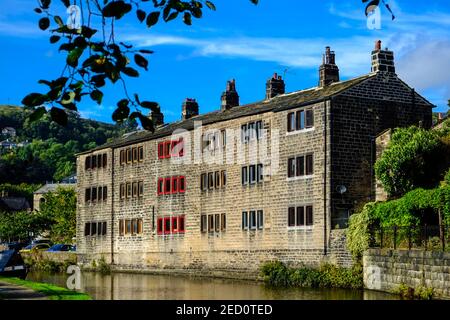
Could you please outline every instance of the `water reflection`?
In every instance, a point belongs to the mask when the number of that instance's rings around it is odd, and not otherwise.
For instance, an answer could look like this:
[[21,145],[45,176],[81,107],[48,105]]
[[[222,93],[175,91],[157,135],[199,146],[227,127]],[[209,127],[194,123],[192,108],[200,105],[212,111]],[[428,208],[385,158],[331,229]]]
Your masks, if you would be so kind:
[[[336,289],[310,289],[302,288],[288,289],[270,288],[259,283],[248,281],[239,281],[203,278],[193,278],[180,276],[136,274],[116,273],[106,276],[95,273],[82,272],[82,291],[87,293],[97,300],[228,300],[272,300],[276,299],[291,300],[385,300],[395,299],[395,296],[379,292]],[[67,275],[61,274],[50,274],[38,272],[33,272],[28,275],[27,280],[51,283],[62,287],[66,286]]]

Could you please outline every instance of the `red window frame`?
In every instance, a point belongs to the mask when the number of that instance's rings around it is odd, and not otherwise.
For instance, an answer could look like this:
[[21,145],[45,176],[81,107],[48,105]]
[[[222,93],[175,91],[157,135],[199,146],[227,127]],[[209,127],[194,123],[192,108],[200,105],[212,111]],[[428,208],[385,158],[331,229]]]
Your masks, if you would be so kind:
[[158,179],[157,190],[157,194],[159,195],[163,195],[164,193],[164,178],[160,178]]
[[177,224],[178,229],[178,233],[184,233],[185,231],[185,217],[186,216],[182,215],[178,217],[178,226]]
[[163,159],[165,158],[164,153],[164,144],[163,142],[159,142],[158,145],[158,157],[159,159]]
[[178,179],[178,192],[183,193],[185,193],[186,189],[186,181],[185,176],[179,176]]
[[184,155],[184,141],[182,137],[180,137],[178,141],[179,146],[180,144],[179,152],[178,156],[181,157],[185,156]]
[[[171,231],[174,235],[175,234],[179,232],[179,224],[178,217],[172,217],[171,220]],[[176,223],[176,228],[174,228],[174,226]]]
[[157,233],[158,235],[162,235],[163,233],[163,218],[158,218],[157,223]]
[[171,156],[171,141],[168,141],[164,142],[164,158],[170,158]]
[[171,193],[174,194],[178,193],[179,191],[180,185],[178,177],[175,176],[171,178]]
[[[163,223],[164,221],[163,226],[164,234],[170,234],[171,232],[172,225],[171,224],[171,219],[170,217],[167,217],[163,218]],[[168,230],[166,230],[167,222],[168,220],[169,222],[169,226]]]
[[177,148],[178,141],[176,140],[172,141],[170,141],[171,144],[170,149],[170,156],[173,157],[178,157],[177,151],[176,147]]
[[[172,194],[171,178],[169,177],[164,179],[164,190],[163,194],[167,195],[168,194]],[[170,189],[168,192],[166,189],[167,183],[170,187]]]

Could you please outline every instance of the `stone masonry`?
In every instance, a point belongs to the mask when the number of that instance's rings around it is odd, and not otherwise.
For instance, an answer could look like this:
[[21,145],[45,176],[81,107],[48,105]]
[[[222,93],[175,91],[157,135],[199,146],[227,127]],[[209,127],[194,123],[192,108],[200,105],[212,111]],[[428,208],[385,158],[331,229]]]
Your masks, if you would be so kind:
[[[335,221],[343,221],[366,201],[375,199],[373,175],[373,162],[375,158],[375,137],[388,128],[415,124],[430,125],[432,105],[401,81],[395,73],[378,71],[352,80],[342,81],[334,73],[330,79],[321,79],[323,86],[286,94],[282,92],[258,103],[242,106],[227,104],[226,108],[204,115],[197,115],[195,111],[180,121],[160,127],[155,133],[138,132],[121,138],[114,142],[78,155],[77,162],[77,251],[80,264],[89,264],[102,257],[116,269],[144,271],[168,270],[224,276],[253,277],[262,263],[272,260],[280,260],[290,265],[317,265],[325,261],[347,266],[351,265],[351,259],[345,247],[345,230],[336,230]],[[209,132],[240,131],[243,124],[262,123],[264,139],[241,143],[240,133],[234,141],[227,139],[225,147],[221,144],[212,149],[207,147],[197,154],[192,146]],[[160,159],[158,147],[161,142],[178,140],[182,136],[185,142],[184,155],[177,162],[170,159]],[[288,158],[312,155],[313,173],[288,178]],[[185,191],[174,194],[158,195],[159,178],[174,177],[185,177]],[[242,166],[263,164],[263,182],[247,185],[242,185]],[[183,164],[184,160],[218,153],[221,148],[227,152],[221,159],[245,157],[241,163],[209,163],[202,161],[197,163]],[[226,185],[204,191],[201,187],[202,174],[226,171]],[[161,233],[158,219],[184,216],[184,231]],[[254,229],[244,230],[242,212],[249,212],[262,210],[263,223]],[[299,117],[306,114],[313,126],[291,131],[288,122],[292,113]],[[297,213],[297,226],[290,225],[288,210],[291,207],[312,207],[312,221],[308,216]],[[226,224],[221,220],[219,228],[206,226],[207,232],[202,232],[202,215],[225,216]],[[122,184],[134,183],[142,186],[137,197],[123,197]],[[86,201],[86,190],[94,187],[107,192],[101,201]],[[131,148],[142,149],[142,156],[122,165],[121,155]],[[93,235],[86,235],[86,223],[99,222],[107,228]],[[138,231],[122,234],[123,221],[135,219]],[[86,169],[86,160],[101,154],[102,165]],[[259,160],[257,149],[261,147],[266,140],[269,157]],[[236,82],[227,85],[236,97]],[[193,127],[202,122],[202,135]],[[328,74],[321,72],[321,78]]]

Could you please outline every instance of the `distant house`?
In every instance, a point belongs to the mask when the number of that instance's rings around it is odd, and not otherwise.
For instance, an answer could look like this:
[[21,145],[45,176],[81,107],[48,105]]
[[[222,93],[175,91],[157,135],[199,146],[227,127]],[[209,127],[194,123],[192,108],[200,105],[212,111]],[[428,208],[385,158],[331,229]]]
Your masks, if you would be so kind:
[[41,208],[41,206],[45,201],[44,195],[50,192],[54,192],[56,191],[58,187],[69,188],[75,189],[76,185],[75,183],[48,183],[33,193],[33,209],[38,212]]
[[19,211],[30,211],[31,209],[30,203],[28,201],[25,197],[11,197],[5,196],[7,197],[0,197],[0,211],[16,212]]
[[14,128],[10,127],[7,127],[3,128],[1,133],[6,136],[11,137],[15,137],[16,135],[16,130]]
[[16,143],[11,141],[8,139],[5,140],[0,142],[0,148],[9,149],[14,149],[18,146],[17,145]]

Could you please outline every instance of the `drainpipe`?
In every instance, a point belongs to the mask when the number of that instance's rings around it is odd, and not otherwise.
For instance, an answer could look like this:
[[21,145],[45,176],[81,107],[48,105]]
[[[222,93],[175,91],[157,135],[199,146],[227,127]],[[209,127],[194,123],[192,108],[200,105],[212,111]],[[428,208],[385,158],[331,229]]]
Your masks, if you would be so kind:
[[114,171],[115,167],[114,162],[114,154],[115,148],[112,148],[111,165],[111,233],[111,264],[114,264],[114,214]]
[[327,256],[328,246],[328,232],[327,225],[328,221],[327,216],[327,179],[328,181],[327,172],[327,154],[328,150],[327,145],[327,137],[328,121],[327,112],[329,108],[330,110],[331,104],[331,99],[324,102],[325,106],[324,119],[324,172],[323,191],[324,219],[324,248],[323,254]]

